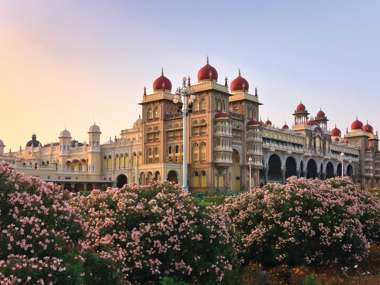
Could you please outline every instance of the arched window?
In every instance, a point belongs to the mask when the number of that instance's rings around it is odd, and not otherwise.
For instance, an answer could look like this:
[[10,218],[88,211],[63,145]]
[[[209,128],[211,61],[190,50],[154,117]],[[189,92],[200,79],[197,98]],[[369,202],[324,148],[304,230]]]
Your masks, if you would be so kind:
[[202,188],[206,188],[207,186],[207,180],[206,173],[205,171],[201,171],[201,186]]
[[158,107],[155,107],[154,110],[154,114],[153,114],[155,119],[158,119],[159,118],[159,114]]
[[226,112],[225,102],[226,101],[222,100],[222,111],[225,112]]
[[116,169],[120,169],[120,165],[119,156],[117,153],[115,159],[115,165],[116,163],[115,167]]
[[193,103],[193,110],[194,112],[198,112],[199,110],[199,100],[197,99],[195,99]]
[[193,161],[195,162],[199,160],[199,149],[198,144],[193,144],[192,155]]
[[203,98],[200,100],[200,104],[199,109],[202,111],[206,111],[206,102],[205,98]]
[[218,112],[222,111],[222,105],[220,100],[218,99],[216,99],[217,110]]
[[200,160],[202,161],[206,160],[206,143],[204,142],[203,141],[200,145]]
[[122,153],[119,157],[119,169],[124,169],[125,167],[123,154]]
[[193,177],[193,187],[197,188],[198,186],[199,188],[199,173],[196,171],[195,170]]
[[154,119],[153,118],[153,112],[151,108],[148,108],[147,114],[148,120]]
[[112,169],[112,158],[109,154],[107,161],[107,169],[110,170]]

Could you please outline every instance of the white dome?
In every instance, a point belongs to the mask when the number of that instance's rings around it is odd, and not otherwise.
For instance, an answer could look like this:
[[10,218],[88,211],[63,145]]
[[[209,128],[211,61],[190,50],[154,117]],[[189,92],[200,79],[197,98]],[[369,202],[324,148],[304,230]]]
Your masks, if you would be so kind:
[[60,138],[71,138],[71,133],[66,129],[64,129],[64,130],[60,132],[59,137]]
[[100,132],[100,127],[94,123],[92,126],[91,125],[88,132],[91,133],[100,133],[101,131]]

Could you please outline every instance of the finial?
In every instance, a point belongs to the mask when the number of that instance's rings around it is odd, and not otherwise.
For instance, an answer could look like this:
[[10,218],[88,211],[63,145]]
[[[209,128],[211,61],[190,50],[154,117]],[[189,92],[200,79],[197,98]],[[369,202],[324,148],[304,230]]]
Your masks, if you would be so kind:
[[147,93],[146,92],[146,86],[144,86],[143,96],[144,95],[145,97]]
[[164,71],[162,66],[161,71],[161,76],[164,76]]
[[255,89],[255,96],[258,97],[258,90],[256,86]]
[[241,74],[241,71],[239,67],[238,71],[238,75],[240,78]]
[[209,57],[207,55],[206,59],[206,63],[209,64]]
[[226,75],[225,80],[225,87],[228,87],[228,79]]
[[182,84],[183,82],[183,87],[186,87],[186,77],[183,77],[183,81]]
[[188,87],[192,86],[191,85],[190,75],[189,77],[188,75],[187,82]]

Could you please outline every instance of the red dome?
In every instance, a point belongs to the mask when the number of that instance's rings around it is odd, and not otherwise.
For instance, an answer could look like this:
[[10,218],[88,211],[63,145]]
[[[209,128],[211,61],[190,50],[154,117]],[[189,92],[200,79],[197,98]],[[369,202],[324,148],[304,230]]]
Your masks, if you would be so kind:
[[217,81],[218,77],[218,74],[216,69],[212,66],[209,63],[208,56],[207,58],[207,62],[198,72],[198,81],[209,80],[213,80]]
[[171,91],[172,87],[171,81],[166,77],[164,76],[163,69],[161,75],[161,76],[156,79],[153,83],[153,90],[155,91],[160,90],[167,91]]
[[363,131],[371,133],[373,133],[373,127],[372,126],[368,124],[368,123],[367,121],[366,125],[363,126]]
[[335,126],[331,131],[331,136],[336,137],[340,137],[341,135],[341,131]]
[[364,127],[363,126],[362,122],[357,119],[351,124],[351,129],[354,130],[360,130]]
[[282,128],[282,129],[287,130],[285,129],[289,129],[289,126],[285,123]]
[[238,77],[236,78],[232,81],[230,86],[231,92],[238,91],[248,91],[249,89],[249,84],[247,80],[241,76],[240,70],[239,69]]
[[317,113],[316,118],[319,119],[324,119],[326,117],[325,113],[321,110]]
[[306,107],[305,106],[301,101],[296,108],[296,112],[305,112],[306,111]]

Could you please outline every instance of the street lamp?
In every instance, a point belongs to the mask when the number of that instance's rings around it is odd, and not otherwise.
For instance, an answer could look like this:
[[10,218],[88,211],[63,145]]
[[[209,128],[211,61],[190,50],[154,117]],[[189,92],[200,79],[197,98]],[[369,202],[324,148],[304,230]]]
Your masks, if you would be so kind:
[[184,77],[183,80],[182,88],[178,88],[174,96],[173,101],[174,104],[182,104],[181,113],[182,111],[183,129],[183,184],[183,188],[185,192],[189,192],[188,185],[188,172],[187,151],[187,143],[188,145],[187,136],[187,118],[188,114],[192,111],[192,104],[196,96],[190,93],[190,79],[188,79],[188,86],[186,86],[186,77]]
[[342,151],[340,154],[342,167],[341,172],[342,179],[344,176],[344,154]]
[[250,157],[248,158],[249,172],[249,190],[251,193],[252,189],[252,179],[251,177],[252,173],[251,169],[252,167],[252,157]]

